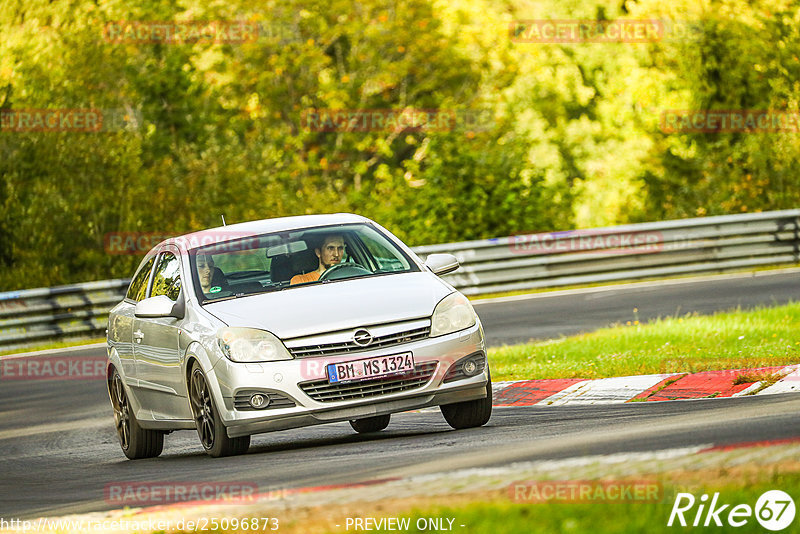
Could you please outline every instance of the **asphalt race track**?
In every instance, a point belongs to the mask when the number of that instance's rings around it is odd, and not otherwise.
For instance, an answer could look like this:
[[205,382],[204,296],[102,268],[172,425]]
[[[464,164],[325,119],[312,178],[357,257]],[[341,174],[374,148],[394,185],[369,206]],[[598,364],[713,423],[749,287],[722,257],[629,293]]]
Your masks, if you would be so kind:
[[255,482],[262,492],[284,488],[321,485],[445,471],[458,468],[499,465],[514,461],[655,450],[705,444],[723,445],[741,442],[800,437],[800,398],[793,394],[749,398],[715,399],[687,402],[641,403],[600,406],[497,408],[487,427],[461,431],[452,431],[438,412],[396,414],[387,430],[374,436],[358,436],[344,423],[255,436],[248,455],[212,460],[202,450],[194,432],[184,431],[167,436],[163,455],[155,460],[126,461],[119,448],[102,382],[63,381],[55,389],[52,382],[20,382],[2,389],[2,429],[0,433],[0,470],[3,474],[0,490],[0,517],[30,517],[112,509],[104,500],[104,485],[125,482],[163,481],[178,482]]
[[[103,380],[26,381],[2,380],[0,386],[0,517],[28,518],[112,509],[103,499],[106,484],[141,481],[204,482],[255,482],[261,492],[286,488],[332,484],[445,471],[460,468],[499,465],[521,460],[555,459],[620,452],[640,452],[705,444],[722,445],[742,442],[800,437],[800,397],[794,394],[674,402],[584,406],[497,408],[487,427],[460,431],[451,430],[437,410],[394,415],[388,430],[367,437],[353,433],[347,422],[255,436],[248,455],[213,460],[204,454],[194,431],[177,432],[166,437],[164,454],[155,460],[127,461],[119,449]],[[634,306],[639,309],[639,320],[670,314],[754,306],[800,298],[799,273],[785,273],[745,279],[711,281],[629,290],[624,289],[476,305],[491,344],[555,336],[629,320]],[[97,355],[102,349],[93,348],[69,354]]]

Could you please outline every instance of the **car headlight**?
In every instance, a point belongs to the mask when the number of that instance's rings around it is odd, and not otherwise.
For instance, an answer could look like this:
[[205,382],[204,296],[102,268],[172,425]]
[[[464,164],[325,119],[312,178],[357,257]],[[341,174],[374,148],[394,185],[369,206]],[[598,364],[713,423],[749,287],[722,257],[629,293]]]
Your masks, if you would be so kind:
[[476,314],[468,299],[460,293],[456,292],[449,295],[440,301],[437,305],[432,316],[432,322],[430,336],[432,337],[444,335],[471,327],[476,324]]
[[217,334],[218,345],[225,356],[229,359],[236,362],[264,362],[286,360],[293,359],[283,344],[276,336],[267,331],[249,328],[237,327],[221,328]]

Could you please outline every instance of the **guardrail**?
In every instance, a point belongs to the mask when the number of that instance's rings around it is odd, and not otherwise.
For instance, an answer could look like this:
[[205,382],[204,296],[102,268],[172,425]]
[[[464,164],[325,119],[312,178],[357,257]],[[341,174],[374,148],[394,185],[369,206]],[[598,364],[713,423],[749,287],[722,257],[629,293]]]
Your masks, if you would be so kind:
[[[760,213],[700,218],[541,234],[525,234],[475,241],[415,247],[414,251],[423,258],[432,253],[452,253],[460,260],[461,269],[443,277],[465,294],[472,295],[592,283],[703,273],[724,272],[762,266],[793,264],[800,262],[800,209]],[[108,310],[124,296],[129,280],[119,279],[64,286],[0,293],[0,350],[40,344],[44,341],[102,336],[106,326]]]
[[0,293],[0,350],[29,346],[52,340],[82,339],[104,335],[109,310],[122,299],[129,283],[128,279],[110,280],[53,287],[23,290]]
[[760,213],[677,220],[543,234],[530,234],[450,244],[415,247],[415,252],[421,256],[445,252],[454,254],[463,266],[445,279],[465,294],[472,295],[581,284],[703,273],[723,272],[771,265],[794,264],[800,262],[800,209]]

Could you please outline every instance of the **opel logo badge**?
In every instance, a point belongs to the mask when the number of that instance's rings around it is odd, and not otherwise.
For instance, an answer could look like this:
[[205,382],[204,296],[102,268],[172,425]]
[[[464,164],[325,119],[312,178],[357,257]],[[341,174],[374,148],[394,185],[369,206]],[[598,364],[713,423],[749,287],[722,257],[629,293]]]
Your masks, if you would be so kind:
[[353,336],[353,340],[358,346],[365,347],[371,344],[373,340],[373,338],[369,331],[365,329],[356,330]]

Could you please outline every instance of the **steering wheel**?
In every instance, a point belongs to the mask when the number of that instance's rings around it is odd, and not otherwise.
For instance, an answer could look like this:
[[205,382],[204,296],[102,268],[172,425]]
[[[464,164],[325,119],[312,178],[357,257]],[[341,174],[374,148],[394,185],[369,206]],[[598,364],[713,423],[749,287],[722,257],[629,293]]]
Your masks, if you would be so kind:
[[340,263],[332,266],[322,273],[318,281],[323,282],[327,280],[334,280],[346,278],[353,276],[359,276],[367,274],[372,274],[372,272],[357,263]]

